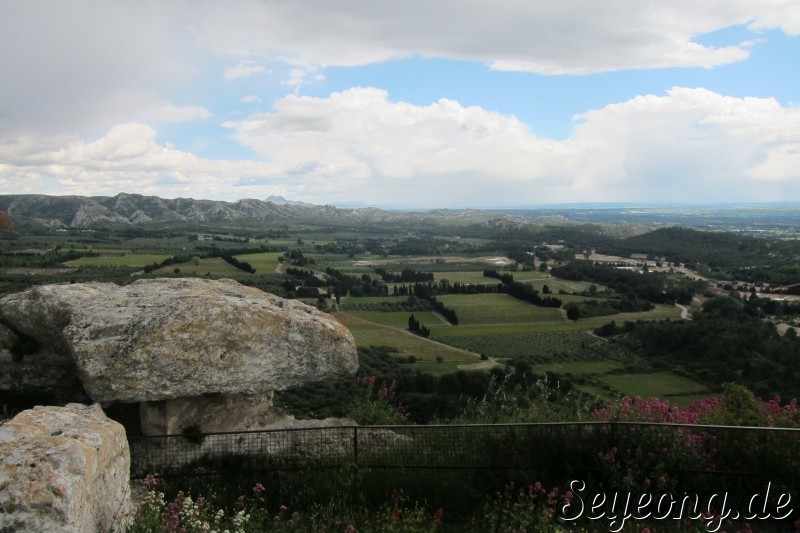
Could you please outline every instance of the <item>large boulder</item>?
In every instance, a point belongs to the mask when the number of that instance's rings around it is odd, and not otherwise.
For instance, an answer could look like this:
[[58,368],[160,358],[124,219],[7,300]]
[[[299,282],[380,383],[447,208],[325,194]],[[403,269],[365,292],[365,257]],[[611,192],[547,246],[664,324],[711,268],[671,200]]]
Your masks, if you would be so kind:
[[112,283],[93,282],[78,284],[60,284],[39,286],[23,292],[9,295],[0,300],[0,321],[24,339],[34,339],[38,346],[47,351],[65,356],[70,353],[70,347],[63,334],[63,330],[70,322],[75,311],[83,307],[89,302],[102,300],[106,295],[119,287]]
[[70,404],[65,407],[38,407],[21,413],[0,427],[0,531],[104,532],[121,530],[130,505],[129,482],[130,458],[126,435],[122,426],[106,417],[99,405]]
[[[38,346],[33,340],[21,338],[5,325],[0,324],[0,399],[6,397],[5,402],[21,401],[23,403],[30,401],[41,403],[66,403],[70,401],[88,401],[77,374],[77,368],[72,358],[68,354],[54,352],[47,348]],[[41,343],[46,347],[47,341]]]
[[103,403],[156,401],[210,394],[256,395],[334,376],[354,373],[358,366],[355,343],[350,332],[333,318],[301,302],[283,299],[233,281],[184,278],[140,280],[126,286],[96,283],[38,287],[0,300],[0,320],[20,336],[32,339],[40,346],[73,359],[83,387],[93,400]]
[[264,429],[287,418],[283,412],[273,406],[273,392],[256,395],[222,395],[218,394],[188,397],[154,402],[141,402],[140,407],[141,430],[144,435],[172,435],[176,434],[245,431]]

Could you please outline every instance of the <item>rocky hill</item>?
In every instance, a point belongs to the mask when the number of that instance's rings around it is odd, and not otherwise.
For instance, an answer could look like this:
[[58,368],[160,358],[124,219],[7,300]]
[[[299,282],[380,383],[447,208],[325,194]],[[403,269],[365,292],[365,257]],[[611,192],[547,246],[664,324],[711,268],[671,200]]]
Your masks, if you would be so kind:
[[0,211],[6,211],[17,222],[39,223],[54,227],[66,227],[79,228],[110,224],[138,224],[152,222],[169,222],[180,221],[201,222],[230,221],[247,219],[260,220],[318,214],[342,211],[329,206],[303,206],[252,199],[247,199],[231,202],[182,198],[170,199],[134,194],[121,193],[112,197],[52,196],[42,195],[0,195]]
[[[270,197],[266,200],[244,199],[232,202],[183,198],[170,199],[136,194],[121,193],[111,197],[54,196],[42,195],[0,195],[0,212],[6,211],[17,224],[27,223],[44,225],[55,228],[88,228],[96,226],[175,222],[179,221],[205,223],[240,221],[272,221],[276,220],[295,221],[374,223],[405,221],[458,225],[471,223],[486,224],[492,227],[519,227],[537,223],[548,223],[552,221],[473,209],[399,212],[372,208],[340,208],[289,201],[281,197]],[[560,224],[569,223],[563,219]]]

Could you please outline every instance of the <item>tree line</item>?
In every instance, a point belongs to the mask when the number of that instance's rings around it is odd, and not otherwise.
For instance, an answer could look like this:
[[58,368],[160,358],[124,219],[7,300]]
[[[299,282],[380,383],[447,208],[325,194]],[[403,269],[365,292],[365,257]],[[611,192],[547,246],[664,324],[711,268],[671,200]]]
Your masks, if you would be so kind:
[[434,275],[432,272],[420,271],[409,269],[404,269],[399,273],[388,272],[385,268],[375,268],[374,271],[381,276],[382,280],[387,283],[420,282],[434,281]]
[[652,272],[643,274],[629,270],[620,269],[586,260],[575,260],[566,265],[554,267],[551,272],[553,276],[563,279],[575,281],[587,281],[604,285],[622,295],[626,295],[631,299],[643,299],[653,303],[676,303],[686,304],[690,303],[694,294],[703,291],[706,287],[704,282],[671,275],[661,272]]
[[425,338],[428,338],[430,335],[430,329],[416,319],[413,313],[408,317],[408,330],[412,332]]
[[532,285],[514,281],[512,274],[501,274],[494,270],[484,270],[484,276],[493,278],[500,279],[502,283],[503,290],[498,292],[504,292],[516,298],[541,307],[561,308],[563,302],[558,298],[551,296],[540,297],[538,292]]

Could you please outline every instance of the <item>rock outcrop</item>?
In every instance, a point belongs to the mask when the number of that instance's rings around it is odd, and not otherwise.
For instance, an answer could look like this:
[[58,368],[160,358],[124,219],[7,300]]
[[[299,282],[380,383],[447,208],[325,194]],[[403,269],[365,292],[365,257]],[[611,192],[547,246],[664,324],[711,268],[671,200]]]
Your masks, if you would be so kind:
[[146,435],[174,435],[189,431],[206,433],[219,432],[246,431],[270,428],[274,424],[287,418],[283,412],[273,406],[273,392],[256,395],[222,395],[218,394],[188,397],[156,402],[141,402],[140,407],[141,432]]
[[63,407],[38,407],[21,413],[0,427],[0,531],[104,532],[121,530],[123,518],[130,505],[129,482],[130,456],[125,432],[122,426],[106,417],[99,405],[88,406],[72,404]]
[[0,390],[14,397],[24,396],[28,400],[36,400],[43,403],[65,403],[69,401],[84,401],[88,399],[78,378],[76,365],[71,357],[54,352],[46,347],[46,341],[41,348],[32,339],[22,339],[5,325],[0,324]]
[[229,280],[211,280],[186,278],[141,280],[125,286],[103,283],[43,286],[0,299],[0,320],[16,333],[37,343],[39,347],[73,360],[84,388],[92,399],[101,403],[158,401],[209,394],[256,395],[289,388],[308,382],[355,372],[357,365],[356,349],[351,333],[330,316],[300,302],[280,298]]
[[10,349],[0,352],[0,390],[53,393],[58,399],[84,400],[87,396],[100,404],[141,403],[142,424],[146,434],[175,433],[191,426],[207,431],[229,431],[265,428],[281,417],[272,408],[271,393],[329,377],[354,373],[358,365],[355,343],[349,331],[332,317],[298,301],[283,299],[233,281],[186,278],[140,280],[126,286],[104,283],[69,284],[42,286],[0,299],[0,323],[6,344],[25,345],[20,355],[12,355]]

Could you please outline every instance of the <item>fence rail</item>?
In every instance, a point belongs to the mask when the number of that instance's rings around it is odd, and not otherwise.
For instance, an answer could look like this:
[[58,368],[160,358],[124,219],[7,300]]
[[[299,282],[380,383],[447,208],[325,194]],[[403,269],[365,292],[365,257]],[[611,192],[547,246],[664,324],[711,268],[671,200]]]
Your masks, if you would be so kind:
[[800,480],[800,430],[794,429],[612,422],[521,424],[393,426],[345,426],[219,433],[134,437],[130,439],[132,459],[131,476],[138,479],[148,474],[169,476],[234,473],[242,471],[269,471],[350,467],[378,469],[425,469],[527,471],[539,476],[563,479],[570,476],[594,476],[600,479],[624,475],[625,470],[657,475],[659,470],[716,478],[781,480],[796,487]]

